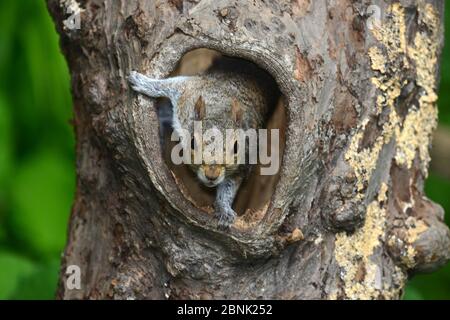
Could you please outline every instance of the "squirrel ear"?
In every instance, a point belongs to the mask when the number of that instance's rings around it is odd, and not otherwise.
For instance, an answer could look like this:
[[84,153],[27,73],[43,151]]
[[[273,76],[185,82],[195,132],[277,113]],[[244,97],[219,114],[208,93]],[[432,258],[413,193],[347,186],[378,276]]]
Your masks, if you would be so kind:
[[235,98],[232,99],[231,111],[232,117],[235,122],[240,123],[242,120],[242,109],[239,101]]
[[206,106],[202,96],[200,96],[197,101],[194,108],[195,112],[195,120],[202,120],[205,116],[206,109],[205,111]]

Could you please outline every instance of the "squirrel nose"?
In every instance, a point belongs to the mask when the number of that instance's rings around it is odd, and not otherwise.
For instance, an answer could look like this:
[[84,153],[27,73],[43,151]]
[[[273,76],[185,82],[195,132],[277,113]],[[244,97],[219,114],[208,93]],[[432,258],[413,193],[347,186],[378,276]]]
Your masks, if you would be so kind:
[[214,181],[219,177],[220,173],[220,168],[217,166],[208,166],[204,168],[205,176],[208,180]]

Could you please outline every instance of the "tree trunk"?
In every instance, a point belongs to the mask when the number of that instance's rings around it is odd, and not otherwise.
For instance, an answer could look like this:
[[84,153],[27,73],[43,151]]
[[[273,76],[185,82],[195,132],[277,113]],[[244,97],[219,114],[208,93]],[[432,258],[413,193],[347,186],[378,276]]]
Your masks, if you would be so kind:
[[[408,276],[440,267],[450,257],[450,233],[443,221],[443,210],[424,196],[423,186],[428,170],[430,141],[437,119],[436,105],[440,54],[443,41],[443,0],[360,1],[346,0],[244,1],[216,0],[68,0],[47,0],[61,38],[61,45],[71,71],[77,151],[77,191],[70,222],[68,243],[64,255],[58,294],[59,298],[169,299],[264,298],[287,299],[395,299],[401,297]],[[253,62],[273,76],[285,100],[285,147],[278,179],[264,208],[243,214],[229,230],[218,230],[213,215],[192,201],[164,159],[155,100],[138,95],[130,89],[126,78],[132,69],[159,79],[170,75],[186,52],[197,48],[206,48]],[[77,264],[81,270],[81,289],[71,289],[67,286],[66,267]],[[67,27],[68,8],[81,9],[80,28]],[[250,192],[261,192],[257,184]]]

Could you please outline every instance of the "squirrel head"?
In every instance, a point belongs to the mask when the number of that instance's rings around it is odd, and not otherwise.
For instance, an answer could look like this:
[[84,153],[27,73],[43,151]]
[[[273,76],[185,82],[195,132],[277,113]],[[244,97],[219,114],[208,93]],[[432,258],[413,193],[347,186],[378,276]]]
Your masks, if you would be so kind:
[[[237,173],[241,169],[248,168],[246,161],[248,153],[248,146],[246,142],[237,141],[239,129],[245,130],[261,128],[266,112],[267,103],[264,92],[253,82],[234,74],[218,72],[201,76],[183,76],[164,79],[153,79],[136,72],[131,72],[129,78],[132,88],[136,91],[151,97],[165,97],[170,99],[174,108],[172,122],[173,129],[182,138],[187,132],[191,140],[191,153],[193,160],[189,166],[206,186],[214,187],[221,183],[225,178]],[[200,133],[195,130],[195,125],[201,123]],[[207,134],[216,132],[211,137]],[[197,149],[202,153],[199,157]],[[244,148],[240,147],[242,142]],[[213,148],[213,152],[208,151]]]
[[[215,187],[224,181],[224,179],[237,173],[246,164],[237,164],[238,150],[237,129],[242,129],[248,126],[243,123],[243,111],[239,101],[236,98],[226,99],[219,101],[206,100],[202,95],[190,100],[191,105],[186,104],[187,100],[183,103],[178,102],[177,119],[178,123],[173,129],[181,128],[189,130],[191,154],[191,160],[189,166],[203,184],[209,187]],[[196,157],[201,158],[201,162],[196,161]],[[183,98],[179,99],[183,102]]]

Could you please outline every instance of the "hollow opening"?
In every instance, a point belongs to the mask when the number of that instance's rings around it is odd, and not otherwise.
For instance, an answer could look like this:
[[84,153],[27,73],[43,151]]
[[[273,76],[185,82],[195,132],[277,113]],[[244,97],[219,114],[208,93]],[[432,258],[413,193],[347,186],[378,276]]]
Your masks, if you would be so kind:
[[[266,71],[248,60],[224,55],[217,51],[204,48],[190,50],[182,57],[169,77],[182,76],[200,76],[209,72],[212,67],[225,63],[230,66],[226,72],[238,73],[247,72],[257,67],[259,74],[264,74],[264,91],[270,97],[270,101],[267,113],[263,116],[264,120],[259,129],[267,129],[267,149],[261,152],[266,153],[269,159],[269,164],[265,165],[261,164],[260,152],[261,146],[258,138],[257,164],[242,164],[251,171],[243,181],[238,190],[232,207],[238,215],[234,226],[240,229],[245,229],[258,223],[264,216],[267,210],[279,179],[285,144],[286,114],[286,101],[273,77]],[[198,177],[198,167],[184,164],[174,164],[172,153],[173,149],[179,142],[171,140],[173,129],[173,106],[168,99],[162,98],[157,101],[157,105],[160,127],[160,136],[164,159],[183,195],[198,208],[208,214],[214,214],[214,203],[217,189],[206,186]],[[272,138],[273,129],[278,130],[278,139]],[[231,113],[224,113],[223,117],[229,117]],[[262,173],[261,168],[266,168],[266,174]],[[278,165],[274,164],[274,159],[278,159]],[[194,94],[202,95],[202,91]],[[208,108],[215,108],[212,104]]]

